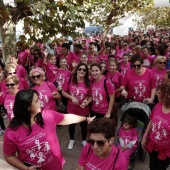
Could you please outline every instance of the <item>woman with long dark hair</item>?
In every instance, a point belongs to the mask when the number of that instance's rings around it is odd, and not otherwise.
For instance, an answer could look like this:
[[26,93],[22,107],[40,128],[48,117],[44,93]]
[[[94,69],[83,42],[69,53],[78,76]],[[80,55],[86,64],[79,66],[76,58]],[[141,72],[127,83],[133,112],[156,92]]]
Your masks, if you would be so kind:
[[64,162],[65,162],[60,150],[60,145],[59,147],[58,139],[56,136],[56,124],[62,125],[66,125],[81,122],[86,120],[90,122],[94,119],[87,117],[83,116],[79,116],[72,114],[61,114],[55,111],[49,110],[44,110],[41,112],[40,102],[37,91],[30,89],[27,90],[22,90],[17,93],[14,105],[14,117],[11,122],[5,133],[4,137],[3,148],[4,156],[6,161],[13,166],[18,169],[29,170],[36,170],[38,167],[42,170],[62,170]]
[[[67,110],[67,112],[72,113],[78,115],[84,116],[88,116],[89,112],[89,107],[90,106],[86,105],[89,94],[89,90],[90,84],[88,77],[88,68],[86,64],[82,63],[81,63],[77,66],[75,74],[67,79],[63,87],[62,94],[62,95],[68,99]],[[73,146],[75,142],[74,137],[75,132],[75,128],[76,124],[70,124],[69,127],[70,143],[69,141],[68,149],[73,149]],[[81,122],[80,125],[81,127],[82,143],[84,145],[86,144],[87,126],[87,122]]]

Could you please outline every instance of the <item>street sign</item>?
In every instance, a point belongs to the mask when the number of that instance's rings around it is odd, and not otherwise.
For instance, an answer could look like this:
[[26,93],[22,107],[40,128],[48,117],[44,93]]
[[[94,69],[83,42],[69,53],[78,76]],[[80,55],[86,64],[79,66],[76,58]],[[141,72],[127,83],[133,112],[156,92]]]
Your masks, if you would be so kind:
[[154,7],[170,7],[170,0],[154,0]]

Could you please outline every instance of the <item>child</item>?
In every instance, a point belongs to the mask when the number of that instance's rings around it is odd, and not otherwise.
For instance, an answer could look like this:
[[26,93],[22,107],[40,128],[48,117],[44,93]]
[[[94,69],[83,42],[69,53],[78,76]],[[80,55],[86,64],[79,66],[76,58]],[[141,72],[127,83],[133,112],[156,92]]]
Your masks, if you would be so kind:
[[119,138],[119,142],[118,146],[124,153],[127,158],[128,163],[130,159],[130,157],[136,149],[137,147],[136,143],[137,143],[138,138],[137,131],[135,127],[137,123],[137,120],[135,118],[128,116],[126,117],[125,117],[122,123],[122,127],[120,129],[118,134]]
[[123,62],[120,66],[120,71],[123,76],[126,76],[124,75],[128,72],[127,71],[131,69],[131,67],[129,61],[128,54],[125,53],[123,56]]
[[50,82],[54,83],[56,81],[57,77],[58,67],[57,69],[56,62],[56,56],[52,55],[53,54],[48,54],[47,57],[47,63],[46,60],[44,61],[46,73],[46,77],[48,82]]

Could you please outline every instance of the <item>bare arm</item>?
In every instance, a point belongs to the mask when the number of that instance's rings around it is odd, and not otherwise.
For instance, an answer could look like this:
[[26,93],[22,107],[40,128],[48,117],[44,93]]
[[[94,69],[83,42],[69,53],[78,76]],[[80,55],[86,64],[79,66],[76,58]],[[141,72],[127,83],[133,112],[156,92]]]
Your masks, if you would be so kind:
[[106,114],[105,117],[110,117],[112,110],[114,102],[114,94],[108,96],[110,97],[108,109]]
[[14,155],[4,155],[5,160],[11,165],[18,169],[23,170],[36,170],[36,168],[40,167],[36,165],[28,167],[29,166],[27,166],[22,162]]
[[87,120],[87,122],[91,122],[95,117],[90,117],[80,116],[73,114],[65,114],[64,119],[58,124],[61,125],[69,125],[70,124],[82,122]]

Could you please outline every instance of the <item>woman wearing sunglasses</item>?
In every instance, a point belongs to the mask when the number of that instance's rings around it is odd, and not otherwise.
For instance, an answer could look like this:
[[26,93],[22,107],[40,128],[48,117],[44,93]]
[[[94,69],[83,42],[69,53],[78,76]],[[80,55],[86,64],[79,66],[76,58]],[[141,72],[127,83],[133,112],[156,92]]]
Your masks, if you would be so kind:
[[59,94],[57,89],[53,83],[45,81],[45,73],[41,68],[37,67],[30,71],[30,76],[35,86],[34,85],[33,89],[38,91],[40,102],[41,100],[41,105],[42,109],[48,109],[52,110],[57,111],[56,99],[60,99],[61,98],[60,94]]
[[84,147],[80,156],[79,163],[77,170],[89,170],[93,169],[108,170],[127,170],[128,166],[127,160],[125,156],[122,152],[122,151],[113,145],[115,134],[115,128],[113,120],[106,118],[95,118],[88,126],[88,132],[87,145]]
[[147,101],[148,104],[152,104],[155,96],[156,88],[156,84],[155,79],[151,71],[151,70],[148,69],[143,67],[142,64],[143,64],[143,60],[141,56],[137,55],[133,55],[131,59],[131,61],[133,69],[128,71],[126,75],[123,77],[122,81],[121,90],[122,90],[121,94],[125,97],[133,101],[142,102],[146,99],[148,99],[144,101]]
[[42,53],[39,49],[34,49],[34,66],[32,67],[38,67],[43,68],[44,66],[44,61]]
[[[90,111],[89,112],[89,107],[90,106],[86,105],[88,96],[89,96],[89,89],[90,83],[88,77],[88,68],[86,64],[82,63],[81,63],[77,66],[75,74],[66,80],[65,84],[63,86],[62,95],[68,99],[67,110],[67,112],[72,113],[78,115],[85,116],[87,117]],[[71,124],[70,126],[69,124],[69,129],[70,141],[68,145],[68,149],[73,149],[73,146],[75,142],[74,137],[76,124]],[[87,126],[87,122],[81,122],[80,125],[81,127],[82,143],[84,145],[86,144]]]
[[62,170],[64,165],[65,161],[61,152],[57,136],[56,135],[56,125],[66,125],[74,123],[78,123],[86,120],[90,122],[95,118],[87,118],[84,116],[79,116],[72,114],[61,114],[55,111],[51,110],[41,110],[40,102],[37,91],[30,89],[27,90],[22,90],[17,93],[16,98],[14,104],[14,118],[11,122],[5,133],[4,137],[3,146],[3,151],[5,159],[8,163],[18,169],[27,170],[34,170],[38,169],[45,170]]
[[155,62],[155,66],[152,70],[152,72],[155,78],[156,82],[156,87],[158,87],[162,82],[166,73],[166,57],[162,56],[159,56],[155,59],[154,64]]
[[[9,75],[17,75],[16,66],[13,64],[7,64],[4,69],[4,72],[7,78]],[[26,79],[22,77],[18,76],[18,77],[20,81],[19,80],[19,85],[18,89],[20,90],[24,89],[28,89],[29,87],[29,85]]]
[[11,121],[12,120],[14,116],[13,111],[14,102],[16,94],[19,90],[18,91],[19,85],[19,78],[15,75],[10,75],[5,79],[7,92],[5,92],[5,91],[1,93],[0,99],[0,103],[2,106],[3,104],[5,108],[7,113],[8,119]]

